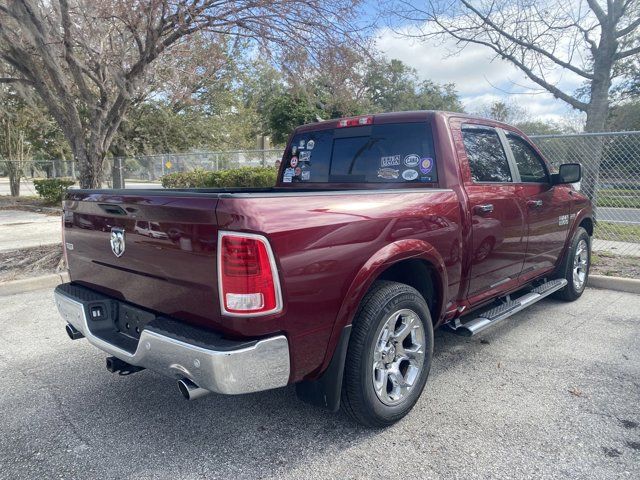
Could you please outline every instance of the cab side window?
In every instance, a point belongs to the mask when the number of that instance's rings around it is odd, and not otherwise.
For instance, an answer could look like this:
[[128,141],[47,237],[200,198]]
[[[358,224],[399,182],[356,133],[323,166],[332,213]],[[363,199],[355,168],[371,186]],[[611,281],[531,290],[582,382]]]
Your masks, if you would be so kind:
[[515,160],[520,176],[522,182],[541,183],[548,183],[549,179],[544,162],[526,140],[515,134],[511,133],[507,133],[507,138]]
[[488,182],[512,182],[512,177],[508,161],[497,132],[493,128],[487,127],[463,127],[462,130],[463,141],[468,158],[473,181],[481,183]]

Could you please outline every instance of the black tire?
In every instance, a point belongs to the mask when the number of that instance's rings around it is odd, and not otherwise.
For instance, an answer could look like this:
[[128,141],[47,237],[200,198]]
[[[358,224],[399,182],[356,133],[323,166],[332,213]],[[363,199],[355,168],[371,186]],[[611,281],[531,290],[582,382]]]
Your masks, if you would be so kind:
[[[556,278],[563,278],[567,280],[567,285],[562,289],[554,293],[552,297],[566,301],[576,301],[583,293],[587,284],[591,261],[591,239],[587,231],[583,227],[578,227],[570,243],[563,259],[557,271]],[[580,287],[576,286],[573,276],[574,262],[578,246],[582,241],[586,242],[587,248],[587,263],[584,281]]]
[[[404,417],[413,408],[424,388],[431,365],[433,350],[433,327],[427,303],[417,290],[405,284],[388,281],[377,281],[365,296],[355,317],[346,357],[342,391],[341,405],[343,410],[356,421],[366,426],[379,428],[391,425]],[[373,371],[374,349],[383,328],[394,313],[406,309],[416,314],[424,332],[424,359],[419,363],[422,367],[409,389],[397,405],[388,405],[382,402],[374,388],[374,375]]]

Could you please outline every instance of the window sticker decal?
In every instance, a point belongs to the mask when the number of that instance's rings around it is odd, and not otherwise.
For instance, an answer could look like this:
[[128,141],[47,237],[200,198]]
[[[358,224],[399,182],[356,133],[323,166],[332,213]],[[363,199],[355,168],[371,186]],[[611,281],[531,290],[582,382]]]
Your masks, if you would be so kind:
[[315,141],[313,140],[309,140],[307,143],[307,148],[308,150],[312,150],[313,149],[315,145]]
[[430,173],[432,171],[433,167],[433,159],[429,157],[427,157],[420,160],[420,169],[421,173],[426,174]]
[[381,157],[380,164],[381,167],[399,166],[401,157],[400,155],[395,155],[391,156],[387,156]]
[[419,175],[417,171],[413,169],[407,169],[402,172],[402,175],[403,179],[410,181],[417,179]]
[[378,177],[384,179],[397,179],[399,176],[399,171],[398,169],[386,168],[380,168],[378,171]]
[[284,171],[283,178],[283,182],[286,183],[291,183],[294,175],[295,171],[293,168],[286,168]]
[[404,159],[404,165],[407,167],[416,167],[419,165],[420,161],[420,156],[416,154],[409,154],[411,155],[407,155]]
[[294,156],[290,158],[290,166],[295,168],[298,164],[298,157]]

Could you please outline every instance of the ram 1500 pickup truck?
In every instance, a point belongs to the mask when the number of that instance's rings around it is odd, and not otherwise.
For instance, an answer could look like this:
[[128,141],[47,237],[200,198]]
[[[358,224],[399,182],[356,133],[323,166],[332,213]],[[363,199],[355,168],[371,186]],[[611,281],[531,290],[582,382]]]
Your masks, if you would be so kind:
[[180,391],[189,400],[209,393],[240,394],[295,384],[300,398],[335,411],[340,406],[357,421],[374,428],[389,425],[406,415],[422,393],[431,365],[435,328],[443,326],[458,334],[473,336],[551,294],[569,302],[581,296],[587,281],[594,224],[590,202],[571,185],[581,180],[580,164],[563,164],[556,173],[537,148],[516,127],[455,113],[421,111],[374,115],[320,122],[296,128],[286,147],[273,189],[70,190],[63,204],[63,239],[71,281],[56,288],[55,299],[71,339],[84,338],[108,354],[107,368],[125,375],[147,368],[177,380]]

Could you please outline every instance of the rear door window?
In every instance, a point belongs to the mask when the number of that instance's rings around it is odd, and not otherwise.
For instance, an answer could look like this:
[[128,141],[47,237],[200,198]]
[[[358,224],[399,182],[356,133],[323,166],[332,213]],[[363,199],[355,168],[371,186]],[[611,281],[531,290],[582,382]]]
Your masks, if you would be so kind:
[[478,183],[493,182],[512,182],[512,176],[507,158],[497,132],[493,128],[487,127],[463,127],[462,132],[464,145],[469,161],[469,165],[473,181]]
[[314,183],[437,183],[437,172],[431,128],[427,122],[358,126],[306,132],[295,135],[285,155],[285,167],[283,171],[281,181],[285,183],[307,182]]

